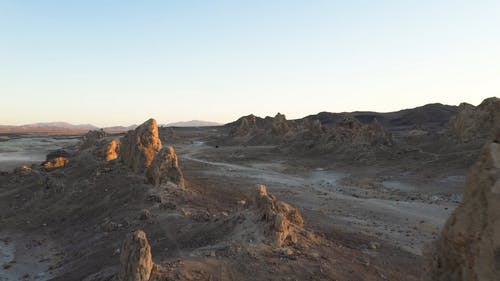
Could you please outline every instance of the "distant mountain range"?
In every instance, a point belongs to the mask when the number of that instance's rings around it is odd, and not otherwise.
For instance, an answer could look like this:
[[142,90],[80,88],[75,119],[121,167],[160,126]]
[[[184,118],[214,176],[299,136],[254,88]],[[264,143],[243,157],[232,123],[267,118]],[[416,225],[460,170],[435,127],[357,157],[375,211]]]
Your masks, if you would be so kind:
[[[52,134],[83,134],[91,130],[100,130],[101,128],[96,126],[91,124],[72,124],[65,122],[40,122],[42,123],[37,123],[21,125],[0,125],[0,133],[13,133],[11,134],[20,133],[29,133]],[[199,120],[193,120],[189,121],[169,123],[162,126],[170,127],[194,127],[217,126],[223,125],[219,123]],[[132,125],[130,126],[115,126],[102,128],[105,131],[109,133],[119,133],[128,131],[137,127],[137,125]]]
[[[76,125],[65,122],[43,122],[41,123],[37,123],[22,125],[14,126],[16,125],[0,125],[0,133],[36,133],[59,134],[65,134],[69,133],[74,134],[79,134],[88,132],[90,130],[98,130],[102,128],[89,124],[80,124]],[[102,129],[110,133],[116,133],[125,132],[131,129],[134,129],[138,125],[132,125],[127,127],[123,126],[106,127]]]
[[208,121],[196,120],[192,120],[190,121],[186,121],[170,123],[162,125],[162,126],[169,127],[198,127],[217,126],[221,126],[222,124],[220,123]]

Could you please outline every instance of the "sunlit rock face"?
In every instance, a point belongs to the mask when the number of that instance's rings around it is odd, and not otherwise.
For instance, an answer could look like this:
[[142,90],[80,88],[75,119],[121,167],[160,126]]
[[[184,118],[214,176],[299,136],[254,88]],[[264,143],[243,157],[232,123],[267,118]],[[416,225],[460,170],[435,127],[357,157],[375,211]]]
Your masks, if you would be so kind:
[[55,158],[50,159],[52,160],[47,161],[42,165],[45,170],[50,171],[55,169],[62,168],[68,165],[70,161],[67,158],[63,157],[57,157]]
[[489,281],[500,280],[500,142],[497,138],[495,141],[486,145],[480,157],[469,173],[465,190],[463,202],[455,211],[448,220],[438,240],[426,250],[427,259],[425,280],[440,281]]
[[461,142],[469,142],[479,140],[491,137],[496,131],[500,129],[500,99],[493,97],[484,100],[478,107],[465,103],[460,104],[457,115],[452,122],[452,130]]
[[151,248],[147,239],[145,231],[138,230],[130,234],[129,234],[123,243],[120,256],[120,270],[118,276],[118,281],[146,281],[150,280],[153,268],[153,264],[151,252]]
[[147,169],[146,174],[148,181],[152,184],[157,186],[166,183],[172,183],[180,187],[184,187],[184,180],[183,175],[179,167],[178,158],[173,148],[174,147],[163,147],[160,151],[155,157],[149,168]]
[[107,162],[114,160],[118,158],[120,154],[120,146],[121,144],[119,140],[117,139],[115,139],[108,143],[105,149],[105,158]]
[[120,150],[122,161],[136,173],[143,173],[150,165],[156,155],[162,148],[162,144],[159,136],[157,123],[155,119],[150,119],[132,131],[130,131],[122,138],[121,143]]

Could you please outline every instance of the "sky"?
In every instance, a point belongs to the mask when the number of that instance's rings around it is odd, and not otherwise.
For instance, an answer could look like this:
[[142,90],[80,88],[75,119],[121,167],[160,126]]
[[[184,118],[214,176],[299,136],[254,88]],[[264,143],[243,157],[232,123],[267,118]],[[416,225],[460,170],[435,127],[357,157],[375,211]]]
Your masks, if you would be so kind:
[[386,112],[437,102],[456,105],[464,101],[476,105],[485,98],[500,95],[500,1],[463,0],[382,0],[378,1],[348,0],[286,0],[219,1],[203,0],[153,1],[95,0],[78,1],[36,0],[0,0],[0,124],[14,125],[38,122],[65,121],[77,124],[90,123],[100,126],[138,124],[152,116],[162,123],[197,119],[225,123],[251,113],[261,116],[273,116],[279,111],[291,119],[325,111],[336,112],[362,110]]

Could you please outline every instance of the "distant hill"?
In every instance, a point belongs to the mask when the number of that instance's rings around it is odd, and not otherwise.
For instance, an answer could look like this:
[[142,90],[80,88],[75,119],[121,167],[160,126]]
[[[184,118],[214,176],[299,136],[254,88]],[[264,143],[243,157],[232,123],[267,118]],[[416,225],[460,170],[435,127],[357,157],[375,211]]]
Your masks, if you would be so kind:
[[119,126],[107,127],[103,128],[103,130],[109,133],[117,133],[126,132],[130,130],[133,130],[138,126],[134,124],[134,125],[129,126],[127,127],[123,126]]
[[[42,123],[37,123],[14,126],[16,125],[0,125],[0,133],[13,133],[11,134],[20,133],[29,133],[52,134],[82,134],[87,132],[91,130],[99,130],[100,128],[96,126],[89,124],[78,124],[76,125],[65,122],[40,122]],[[121,126],[107,127],[102,129],[110,133],[116,133],[125,132],[134,128],[138,126],[135,125],[124,127],[126,126]]]
[[222,124],[216,122],[197,120],[193,120],[189,121],[186,121],[170,123],[161,126],[170,127],[198,127],[217,126],[221,126]]

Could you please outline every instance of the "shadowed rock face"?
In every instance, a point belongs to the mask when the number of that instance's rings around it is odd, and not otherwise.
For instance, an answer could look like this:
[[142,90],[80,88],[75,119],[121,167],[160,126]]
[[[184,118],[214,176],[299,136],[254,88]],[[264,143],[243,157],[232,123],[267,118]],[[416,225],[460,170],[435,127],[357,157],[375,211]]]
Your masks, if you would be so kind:
[[353,145],[376,145],[378,144],[392,146],[392,138],[391,134],[384,129],[378,122],[375,118],[371,124],[363,124],[354,118],[346,118],[339,122],[338,122],[336,127],[332,133],[333,137],[332,139],[339,143]]
[[94,145],[100,140],[105,138],[108,134],[103,130],[91,130],[82,137],[82,142],[80,148],[83,149],[88,148]]
[[469,173],[466,186],[462,205],[458,207],[448,220],[444,229],[437,241],[427,251],[427,273],[426,280],[439,281],[461,281],[500,280],[500,145],[497,141],[486,145],[479,159]]
[[240,119],[236,121],[236,126],[231,130],[230,135],[233,136],[243,136],[248,134],[257,129],[257,117],[253,115],[249,115],[247,116],[241,117]]
[[452,122],[452,129],[461,142],[468,142],[480,139],[486,139],[492,136],[494,132],[500,128],[500,99],[493,97],[484,100],[478,107],[465,103],[460,104],[457,115]]
[[173,148],[174,147],[164,147],[155,157],[153,161],[150,166],[146,172],[146,176],[149,182],[154,185],[159,185],[165,183],[171,182],[175,184],[180,187],[184,187],[184,182],[183,175],[179,167],[178,158]]
[[282,247],[288,243],[297,243],[297,230],[303,227],[304,222],[298,210],[286,203],[277,201],[275,197],[267,193],[267,188],[263,185],[258,185],[256,191],[255,204],[260,214],[260,218],[267,226],[268,235],[270,236],[274,245],[278,247]]
[[150,280],[151,275],[153,268],[153,264],[150,246],[145,233],[141,230],[138,230],[133,233],[129,234],[123,244],[121,250],[120,261],[121,267],[118,276],[118,281],[146,281]]
[[285,115],[279,113],[274,117],[272,125],[272,133],[276,135],[280,136],[284,135],[290,131],[290,127],[286,118]]
[[122,138],[120,148],[122,161],[136,173],[142,173],[148,168],[156,155],[162,149],[162,144],[159,136],[157,123],[155,119],[150,119],[138,127],[134,131],[130,131]]

